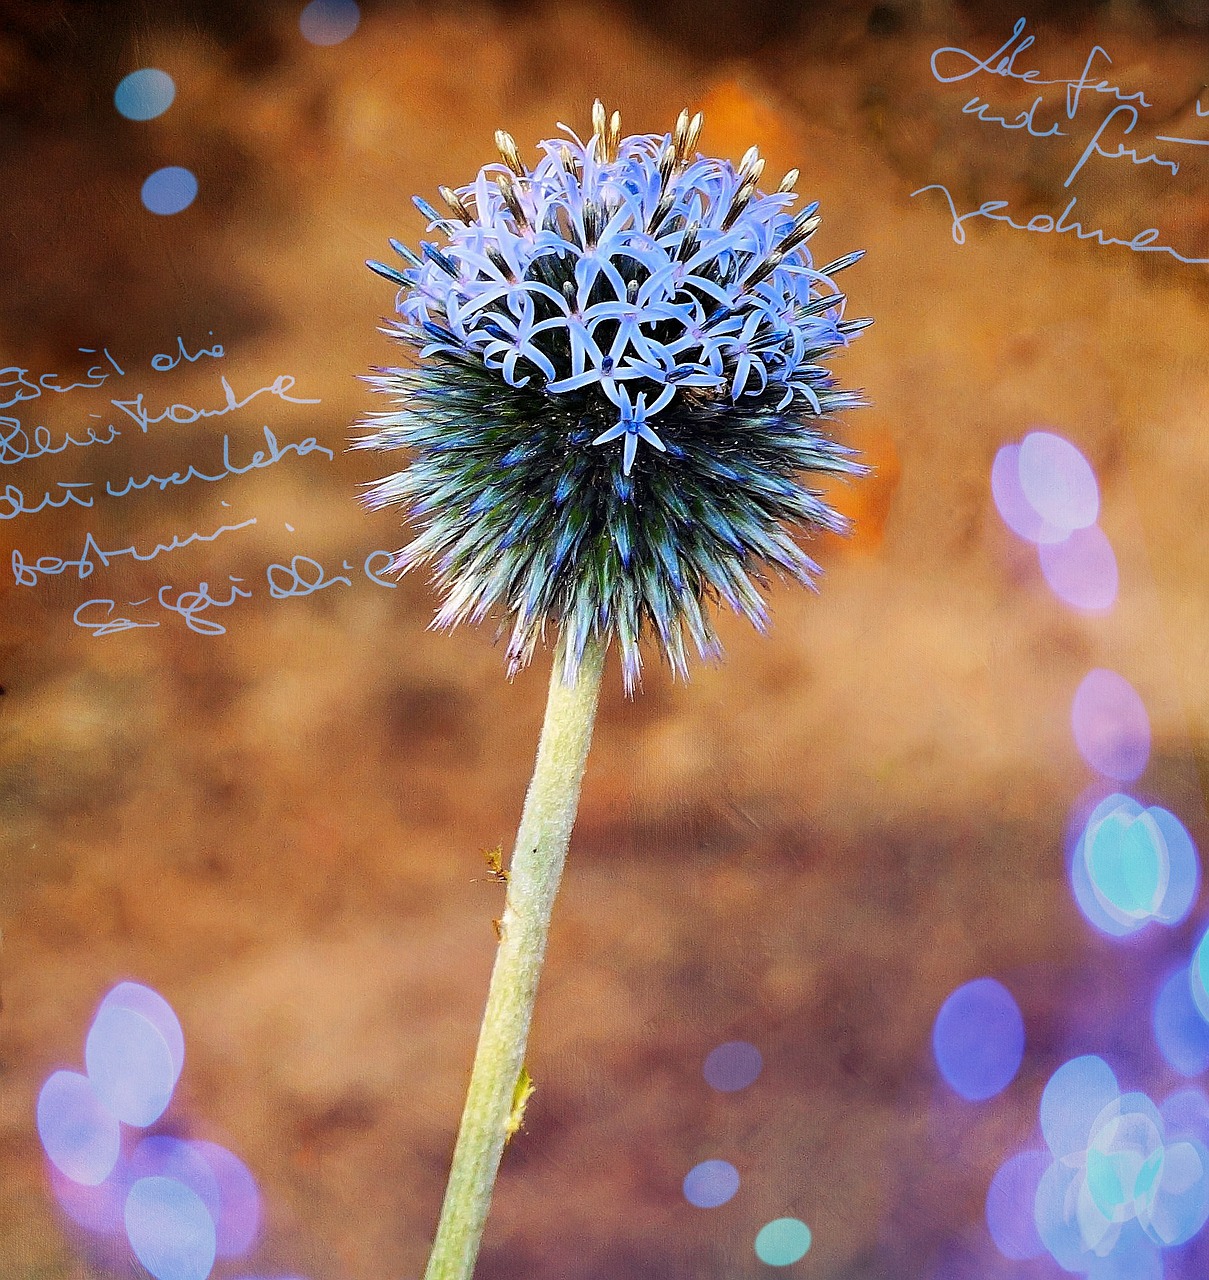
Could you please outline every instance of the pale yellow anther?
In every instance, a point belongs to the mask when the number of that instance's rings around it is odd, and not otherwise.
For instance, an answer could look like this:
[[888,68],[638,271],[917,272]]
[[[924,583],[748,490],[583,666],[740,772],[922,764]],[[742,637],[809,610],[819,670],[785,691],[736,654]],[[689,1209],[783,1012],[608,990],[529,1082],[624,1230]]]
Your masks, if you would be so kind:
[[528,220],[518,195],[514,179],[511,174],[498,174],[495,180],[505,202],[520,227],[528,227]]
[[451,211],[465,223],[470,224],[473,219],[467,207],[454,190],[447,186],[440,186],[438,190],[441,197]]
[[687,107],[680,112],[675,124],[673,132],[673,143],[678,151],[687,135],[690,119]]
[[497,130],[495,134],[496,146],[505,162],[516,176],[524,176],[526,171],[514,139],[510,134],[502,130]]

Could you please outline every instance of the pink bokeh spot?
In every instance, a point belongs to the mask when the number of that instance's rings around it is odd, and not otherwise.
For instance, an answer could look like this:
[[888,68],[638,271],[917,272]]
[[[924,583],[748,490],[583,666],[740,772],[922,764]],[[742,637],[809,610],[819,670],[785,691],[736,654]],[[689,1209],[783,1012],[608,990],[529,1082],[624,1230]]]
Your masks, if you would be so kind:
[[1080,683],[1073,699],[1071,717],[1073,733],[1080,752],[1088,764],[1104,776],[1118,781],[1133,782],[1142,775],[1149,761],[1151,735],[1149,719],[1142,699],[1130,683],[1114,671],[1096,667]]
[[992,495],[1001,517],[1011,530],[1023,539],[1038,544],[1060,542],[1067,537],[1069,530],[1048,524],[1030,502],[1021,485],[1019,465],[1021,446],[1008,443],[999,449],[992,465],[991,478]]
[[1038,551],[1043,576],[1053,592],[1068,605],[1087,612],[1103,612],[1111,608],[1116,601],[1119,579],[1115,553],[1107,537],[1096,524],[1086,528],[1075,530],[1062,542],[1040,545]]

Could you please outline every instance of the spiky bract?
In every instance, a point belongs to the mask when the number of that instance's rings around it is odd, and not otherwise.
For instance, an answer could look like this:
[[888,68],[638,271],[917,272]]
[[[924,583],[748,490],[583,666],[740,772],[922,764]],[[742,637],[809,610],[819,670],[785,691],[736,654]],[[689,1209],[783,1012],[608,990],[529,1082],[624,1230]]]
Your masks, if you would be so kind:
[[851,452],[815,427],[819,421],[862,400],[837,386],[821,360],[869,322],[841,320],[844,299],[829,279],[860,253],[815,270],[804,242],[819,224],[813,204],[792,217],[794,172],[770,195],[757,190],[763,163],[751,149],[737,170],[728,161],[692,156],[701,118],[682,115],[673,134],[620,138],[618,116],[608,121],[597,103],[592,138],[543,141],[543,158],[528,171],[508,134],[496,135],[504,163],[484,166],[473,184],[441,192],[453,219],[416,200],[447,242],[422,245],[423,259],[392,240],[407,268],[371,267],[402,285],[391,333],[420,354],[419,368],[379,370],[371,382],[398,399],[397,411],[373,415],[360,447],[413,450],[410,465],[369,488],[370,507],[401,501],[422,531],[395,559],[399,571],[430,563],[444,599],[435,623],[446,627],[498,611],[510,621],[509,671],[528,663],[549,620],[567,632],[565,677],[572,680],[589,635],[618,639],[627,690],[638,680],[640,638],[650,630],[677,674],[687,672],[685,633],[702,657],[719,652],[710,616],[719,599],[764,627],[766,568],[809,584],[818,568],[791,539],[789,526],[844,531],[845,521],[801,481],[803,473],[859,473]]

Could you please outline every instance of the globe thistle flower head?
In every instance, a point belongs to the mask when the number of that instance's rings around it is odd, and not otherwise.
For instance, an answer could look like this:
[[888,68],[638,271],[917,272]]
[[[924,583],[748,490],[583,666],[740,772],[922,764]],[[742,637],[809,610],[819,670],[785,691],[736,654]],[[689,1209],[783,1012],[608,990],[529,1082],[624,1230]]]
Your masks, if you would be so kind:
[[620,119],[597,103],[586,142],[573,133],[543,142],[531,169],[508,134],[495,135],[501,161],[485,165],[471,184],[439,190],[447,213],[415,198],[437,240],[422,242],[419,255],[392,239],[401,268],[370,261],[369,267],[398,285],[397,318],[385,328],[418,358],[416,367],[377,369],[370,384],[396,398],[396,409],[371,415],[357,447],[411,450],[409,465],[368,488],[366,505],[404,504],[417,535],[394,559],[398,571],[429,564],[443,599],[433,625],[447,627],[497,614],[506,629],[509,675],[528,663],[550,622],[564,631],[565,679],[572,682],[589,638],[618,641],[627,692],[639,680],[641,638],[652,635],[677,675],[687,674],[687,642],[704,658],[720,652],[711,614],[722,601],[763,630],[768,612],[761,592],[771,572],[811,585],[819,569],[794,541],[790,530],[845,532],[846,523],[807,482],[811,474],[858,474],[865,470],[822,426],[836,413],[863,403],[858,393],[840,389],[823,361],[871,321],[847,321],[833,276],[862,257],[858,251],[817,269],[805,244],[820,223],[815,203],[794,211],[796,170],[769,193],[758,186],[765,164],[752,147],[737,166],[695,152],[702,118],[682,113],[672,133],[620,137]]

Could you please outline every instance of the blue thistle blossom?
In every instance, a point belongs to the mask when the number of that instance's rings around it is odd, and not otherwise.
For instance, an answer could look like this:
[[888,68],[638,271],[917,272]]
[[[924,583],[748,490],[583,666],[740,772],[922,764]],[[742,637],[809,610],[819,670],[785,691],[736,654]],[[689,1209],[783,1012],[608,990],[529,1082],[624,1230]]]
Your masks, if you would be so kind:
[[819,568],[796,544],[788,529],[846,531],[846,520],[801,481],[802,474],[863,474],[851,451],[818,429],[834,413],[863,404],[860,394],[838,388],[823,361],[871,321],[841,319],[845,300],[831,279],[862,252],[815,269],[805,243],[820,223],[814,203],[793,214],[795,170],[770,194],[757,187],[764,165],[753,146],[738,166],[694,152],[702,120],[683,111],[672,134],[620,137],[620,118],[596,102],[588,142],[573,134],[539,143],[541,158],[530,170],[508,133],[495,134],[502,162],[487,164],[466,187],[439,189],[449,216],[415,198],[441,242],[422,242],[419,256],[392,239],[404,267],[366,264],[399,286],[396,320],[383,329],[419,355],[418,367],[377,369],[368,382],[396,398],[396,410],[370,415],[356,447],[413,451],[408,467],[370,486],[364,500],[371,509],[402,502],[419,532],[393,561],[399,572],[427,563],[444,598],[433,624],[444,628],[499,612],[512,624],[506,654],[510,675],[529,662],[550,621],[566,634],[564,679],[573,682],[588,638],[618,638],[627,692],[640,677],[639,639],[652,632],[675,673],[687,675],[686,635],[703,659],[721,652],[710,614],[720,600],[764,630],[768,568],[810,586]]

